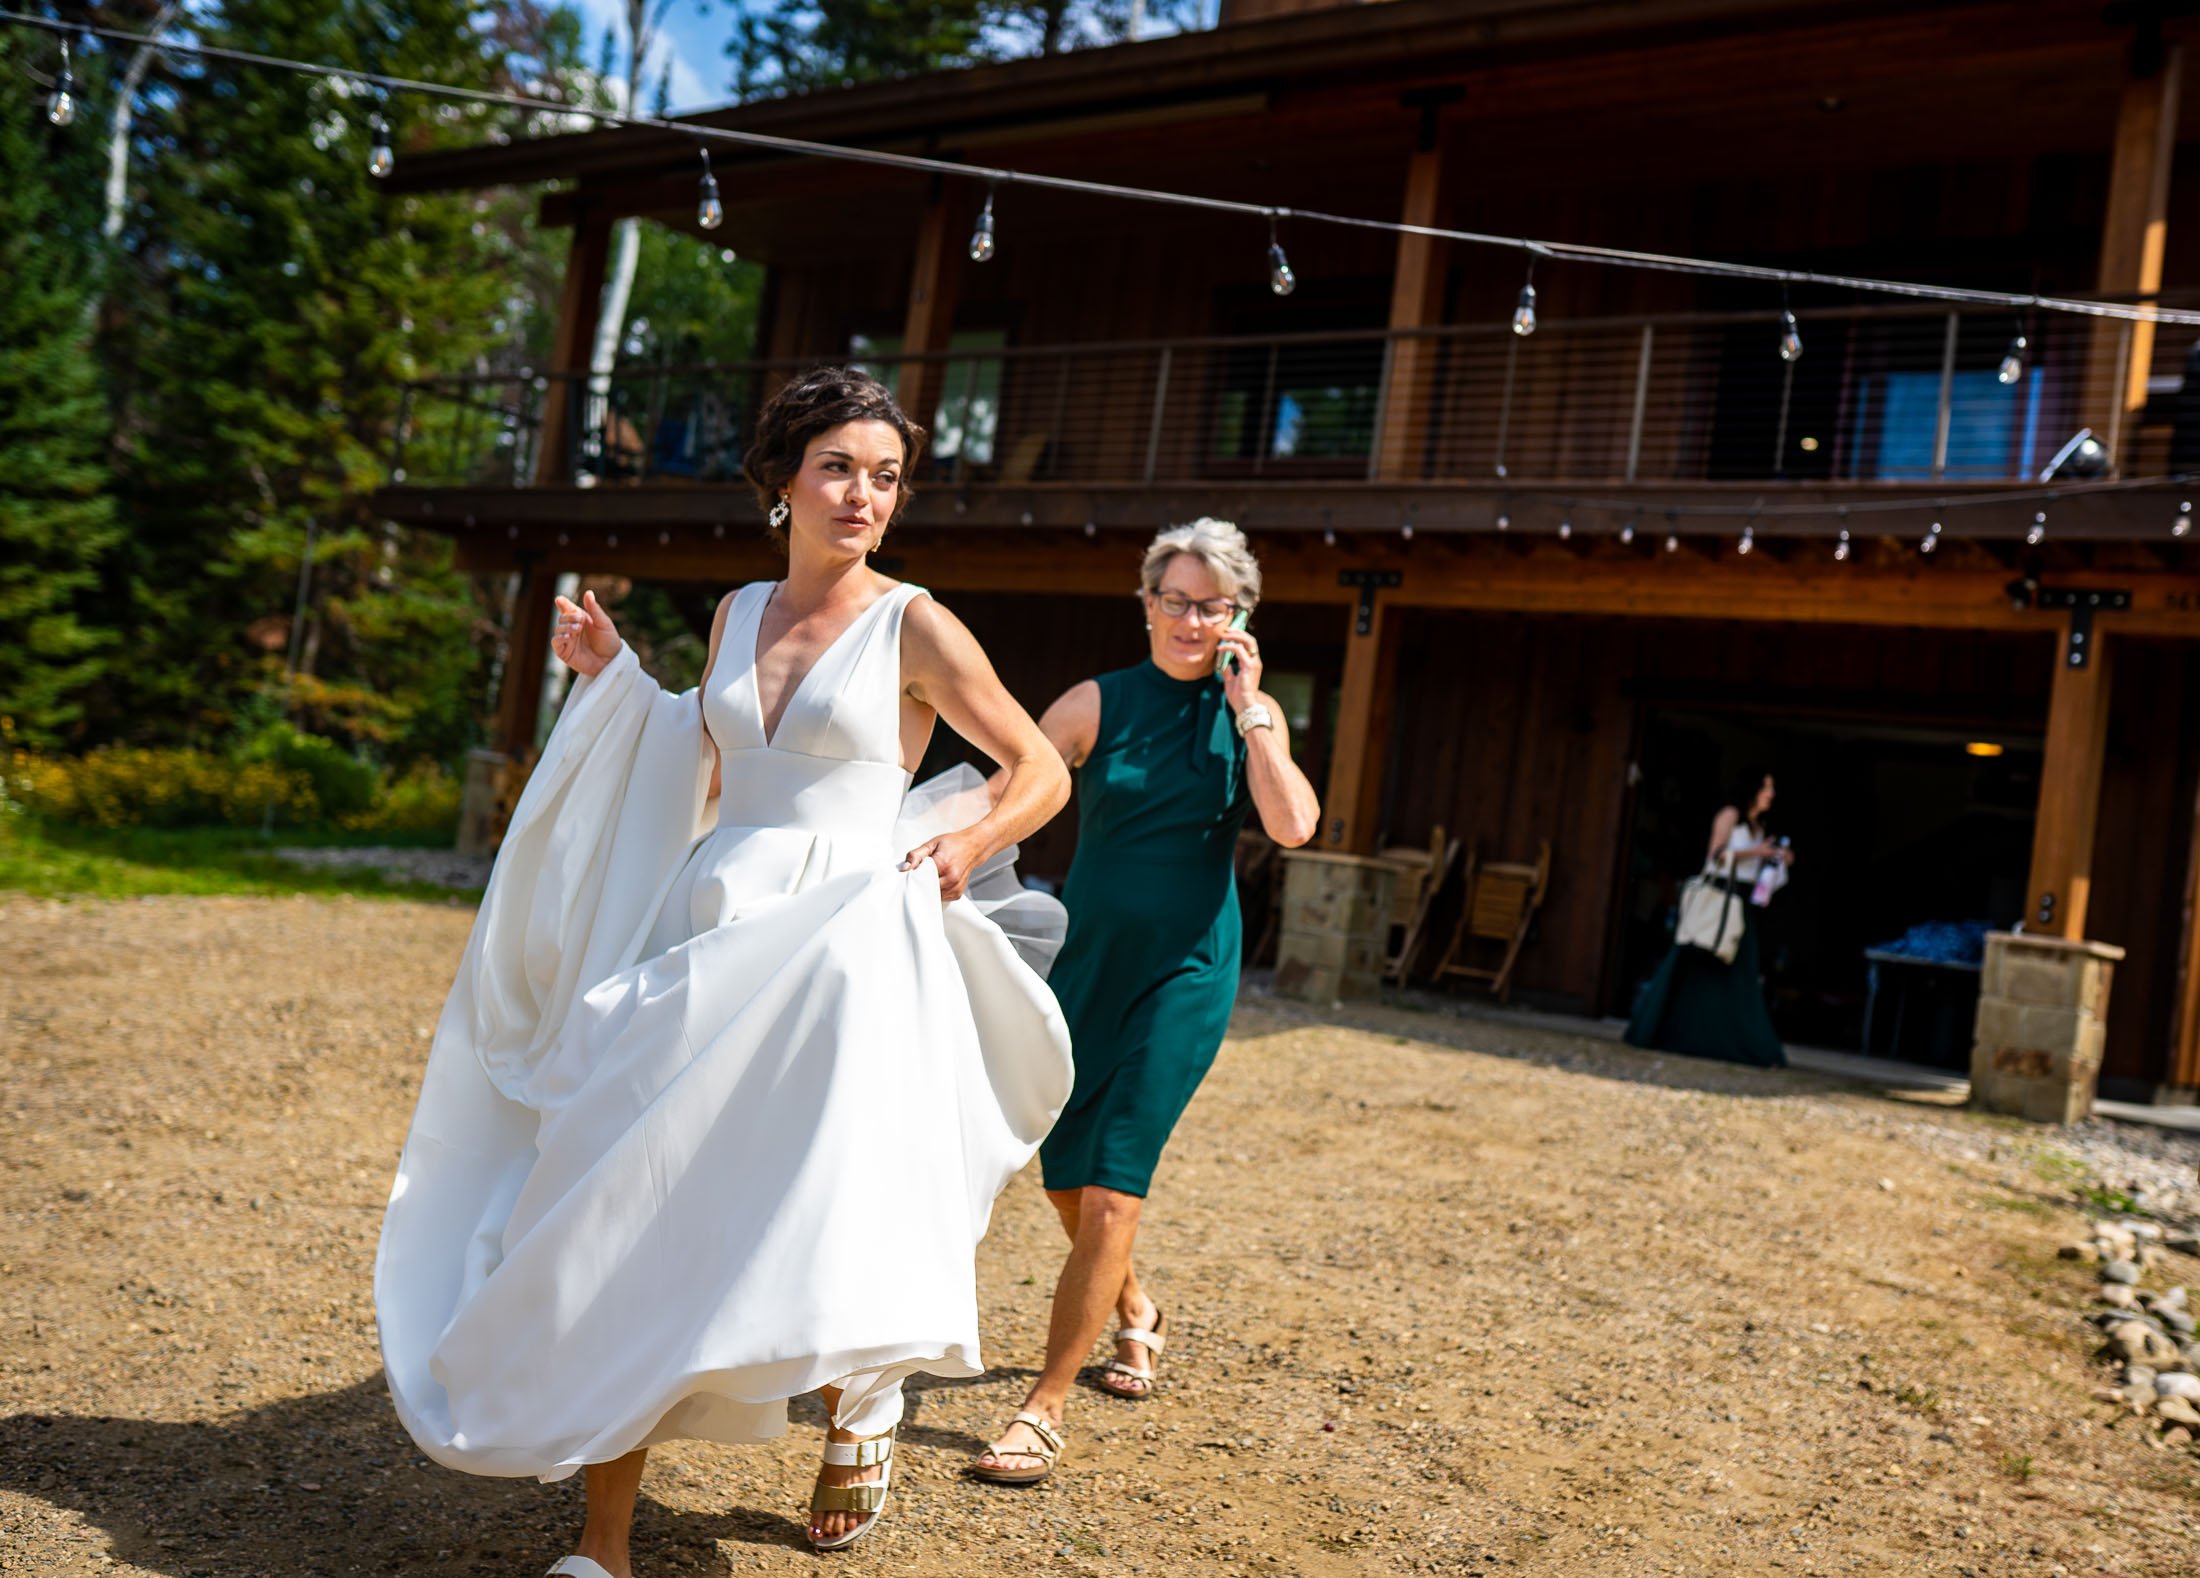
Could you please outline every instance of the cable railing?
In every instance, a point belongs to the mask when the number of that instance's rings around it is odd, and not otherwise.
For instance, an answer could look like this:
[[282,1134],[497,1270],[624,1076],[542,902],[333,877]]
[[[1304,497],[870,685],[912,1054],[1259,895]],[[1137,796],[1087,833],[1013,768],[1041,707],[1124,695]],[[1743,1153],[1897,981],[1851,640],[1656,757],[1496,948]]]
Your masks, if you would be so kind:
[[[923,356],[871,345],[851,354],[927,414],[932,437],[920,474],[932,486],[1171,485],[1194,481],[1850,484],[2033,480],[2090,413],[2110,449],[2167,454],[2172,438],[2119,416],[2134,343],[2130,324],[2056,320],[2030,325],[2002,310],[1879,307],[1797,313],[1802,354],[1784,358],[1778,311],[1546,322],[1529,337],[1500,324],[1015,347],[996,333]],[[607,377],[523,370],[420,381],[405,388],[392,467],[395,480],[421,486],[721,486],[739,483],[741,451],[762,399],[805,360],[623,367]],[[2151,386],[2170,392],[2191,348],[2180,331],[2164,329],[2152,350]]]

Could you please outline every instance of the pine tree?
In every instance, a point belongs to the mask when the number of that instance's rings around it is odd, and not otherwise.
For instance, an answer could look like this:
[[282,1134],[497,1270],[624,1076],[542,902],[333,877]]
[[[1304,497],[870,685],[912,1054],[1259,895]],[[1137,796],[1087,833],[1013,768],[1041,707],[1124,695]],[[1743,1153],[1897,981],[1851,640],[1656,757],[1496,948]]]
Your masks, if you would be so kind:
[[[138,257],[154,297],[132,323],[127,354],[143,371],[130,415],[132,528],[129,554],[134,732],[216,738],[247,716],[288,708],[300,725],[387,760],[454,756],[471,735],[487,649],[481,589],[452,569],[449,541],[377,521],[368,499],[383,477],[403,382],[423,371],[465,367],[488,347],[504,301],[512,238],[470,195],[386,198],[367,169],[370,118],[387,117],[400,159],[442,141],[480,140],[492,113],[409,100],[386,104],[349,84],[209,62],[175,95],[152,148]],[[201,32],[213,44],[464,85],[498,86],[509,60],[462,0],[233,0]],[[309,540],[311,601],[302,629],[290,617]]]
[[[49,35],[0,29],[0,717],[27,744],[50,747],[67,742],[82,720],[82,694],[100,678],[113,643],[110,634],[85,620],[82,604],[117,533],[106,465],[109,411],[93,354],[90,319],[98,245],[97,179],[81,140],[48,125],[37,80],[51,71],[55,53]],[[79,60],[79,92],[92,63]]]

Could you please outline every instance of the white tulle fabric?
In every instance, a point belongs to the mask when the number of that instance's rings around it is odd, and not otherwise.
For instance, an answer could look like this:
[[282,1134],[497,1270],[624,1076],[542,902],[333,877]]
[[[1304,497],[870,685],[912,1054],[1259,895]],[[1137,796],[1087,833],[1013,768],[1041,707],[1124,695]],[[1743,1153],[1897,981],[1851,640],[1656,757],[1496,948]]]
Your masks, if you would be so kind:
[[[1070,1092],[1068,1033],[1041,977],[1064,931],[1060,904],[1019,886],[1008,850],[944,907],[932,865],[897,870],[906,849],[984,814],[984,784],[968,767],[914,789],[899,764],[900,625],[917,588],[901,587],[867,608],[802,681],[768,741],[753,674],[757,628],[769,585],[738,592],[705,694],[666,695],[625,650],[597,677],[576,684],[513,818],[438,1029],[385,1221],[374,1281],[384,1361],[399,1415],[425,1452],[471,1473],[555,1478],[667,1438],[762,1441],[785,1429],[785,1400],[829,1383],[844,1386],[838,1422],[868,1436],[895,1424],[907,1375],[981,1373],[972,1258],[998,1192],[1032,1154]],[[722,797],[708,806],[704,719],[722,755]]]

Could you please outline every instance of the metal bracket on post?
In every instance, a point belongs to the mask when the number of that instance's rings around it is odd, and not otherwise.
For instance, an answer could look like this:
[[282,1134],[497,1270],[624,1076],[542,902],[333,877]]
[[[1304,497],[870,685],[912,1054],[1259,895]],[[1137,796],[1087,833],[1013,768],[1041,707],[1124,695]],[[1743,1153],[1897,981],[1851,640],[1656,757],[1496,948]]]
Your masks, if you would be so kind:
[[2095,613],[2129,611],[2132,596],[2128,589],[2090,589],[2041,587],[2034,596],[2034,606],[2041,609],[2066,610],[2070,617],[2064,660],[2069,669],[2083,669],[2090,664],[2095,644],[2093,622]]
[[1339,586],[1358,588],[1359,592],[1355,623],[1355,634],[1363,637],[1372,633],[1375,589],[1398,587],[1402,582],[1402,573],[1395,570],[1346,570],[1339,572],[1338,581]]

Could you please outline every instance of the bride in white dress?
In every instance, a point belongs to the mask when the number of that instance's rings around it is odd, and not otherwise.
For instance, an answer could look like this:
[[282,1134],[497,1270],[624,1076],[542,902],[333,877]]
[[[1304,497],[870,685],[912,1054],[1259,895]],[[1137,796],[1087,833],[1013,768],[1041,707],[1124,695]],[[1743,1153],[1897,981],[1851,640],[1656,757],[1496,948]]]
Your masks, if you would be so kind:
[[[765,409],[747,467],[789,543],[787,579],[743,587],[720,603],[700,691],[671,697],[649,680],[592,596],[560,604],[555,651],[580,674],[515,814],[437,1033],[382,1233],[375,1292],[386,1370],[403,1423],[445,1465],[487,1475],[587,1476],[587,1527],[553,1573],[629,1578],[628,1533],[648,1445],[676,1437],[758,1442],[785,1430],[787,1398],[821,1390],[832,1419],[807,1528],[819,1549],[842,1548],[874,1525],[885,1502],[905,1376],[981,1374],[973,1257],[998,1192],[1033,1153],[1071,1088],[1067,1036],[1040,969],[1061,937],[1059,906],[1016,885],[1012,845],[1058,811],[1069,791],[1059,755],[1005,690],[969,631],[917,587],[892,582],[865,563],[902,506],[920,434],[867,374],[827,368],[793,381]],[[910,792],[911,774],[939,717],[1009,770],[997,805],[970,769]]]

